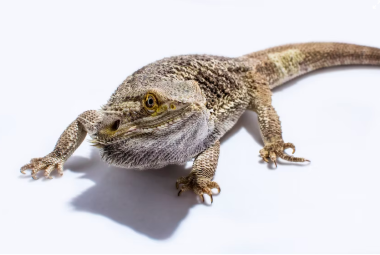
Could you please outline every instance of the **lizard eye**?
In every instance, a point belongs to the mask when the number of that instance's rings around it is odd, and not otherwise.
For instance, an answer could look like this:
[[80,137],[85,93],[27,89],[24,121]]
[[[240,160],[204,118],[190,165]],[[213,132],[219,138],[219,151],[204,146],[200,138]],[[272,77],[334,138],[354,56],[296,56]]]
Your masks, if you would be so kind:
[[144,103],[145,108],[149,111],[153,111],[158,107],[157,103],[157,99],[156,98],[153,94],[149,93],[148,93],[145,98]]
[[146,102],[147,106],[150,108],[154,106],[154,101],[152,97],[149,97]]

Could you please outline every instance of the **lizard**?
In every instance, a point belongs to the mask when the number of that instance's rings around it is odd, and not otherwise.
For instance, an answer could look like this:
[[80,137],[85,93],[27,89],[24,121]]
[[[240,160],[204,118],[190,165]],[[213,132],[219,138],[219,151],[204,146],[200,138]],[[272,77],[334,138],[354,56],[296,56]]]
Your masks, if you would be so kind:
[[320,42],[292,44],[275,47],[234,58],[208,55],[183,55],[166,58],[146,65],[129,76],[121,83],[105,105],[98,110],[88,110],[79,115],[62,133],[52,152],[41,158],[34,158],[20,169],[23,174],[30,168],[33,179],[38,179],[37,174],[42,171],[45,177],[51,179],[50,175],[55,169],[62,176],[64,163],[80,145],[88,133],[91,138],[90,142],[99,149],[101,158],[110,165],[125,168],[143,169],[161,168],[169,164],[183,164],[190,160],[194,160],[189,176],[177,178],[176,185],[178,196],[184,191],[191,190],[204,201],[204,194],[209,195],[213,203],[212,189],[217,189],[220,193],[220,186],[213,179],[217,166],[220,149],[220,139],[237,121],[247,109],[257,113],[260,132],[265,146],[258,153],[265,162],[272,162],[277,166],[278,158],[293,162],[305,162],[309,160],[284,153],[289,147],[294,155],[295,145],[283,141],[280,119],[272,104],[271,95],[274,88],[296,77],[321,68],[344,65],[380,65],[380,49],[376,48],[352,44]]

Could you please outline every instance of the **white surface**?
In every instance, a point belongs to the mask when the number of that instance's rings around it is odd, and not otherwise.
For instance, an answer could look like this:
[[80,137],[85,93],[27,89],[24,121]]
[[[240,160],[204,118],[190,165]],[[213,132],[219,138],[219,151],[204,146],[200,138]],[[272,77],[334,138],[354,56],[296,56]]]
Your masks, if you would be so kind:
[[269,47],[294,42],[325,41],[340,41],[380,47],[380,4],[375,1],[213,1],[193,1],[4,1],[0,2],[0,120],[1,181],[0,186],[0,252],[48,253],[179,252],[258,252],[262,253],[325,252],[380,252],[380,173],[379,169],[380,117],[380,69],[375,67],[337,68],[315,72],[275,90],[272,100],[282,120],[284,140],[297,146],[296,156],[304,156],[313,160],[309,166],[283,163],[275,170],[263,163],[257,155],[262,146],[255,114],[247,112],[222,142],[221,155],[215,180],[222,186],[222,193],[215,197],[213,206],[201,205],[194,194],[187,192],[178,198],[174,185],[176,179],[189,171],[180,166],[172,166],[159,170],[140,172],[108,167],[100,160],[96,150],[84,143],[66,164],[64,177],[49,181],[32,179],[19,173],[19,168],[33,157],[43,156],[51,151],[63,129],[83,111],[100,107],[127,75],[144,65],[161,58],[180,54],[201,53],[229,56],[238,56]]

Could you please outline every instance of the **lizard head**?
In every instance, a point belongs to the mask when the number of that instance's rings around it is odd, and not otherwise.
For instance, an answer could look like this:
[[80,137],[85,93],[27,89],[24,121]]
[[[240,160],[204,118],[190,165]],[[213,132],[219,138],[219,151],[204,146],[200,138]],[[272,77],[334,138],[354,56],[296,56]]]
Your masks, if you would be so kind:
[[171,163],[176,163],[186,160],[181,157],[192,156],[186,154],[193,153],[191,148],[198,146],[208,134],[209,128],[209,113],[205,105],[206,100],[196,81],[153,81],[145,77],[130,77],[116,91],[106,105],[102,107],[101,111],[103,118],[98,130],[92,136],[94,145],[101,149],[102,158],[110,164],[126,167],[137,167],[141,168],[152,167],[158,167]]

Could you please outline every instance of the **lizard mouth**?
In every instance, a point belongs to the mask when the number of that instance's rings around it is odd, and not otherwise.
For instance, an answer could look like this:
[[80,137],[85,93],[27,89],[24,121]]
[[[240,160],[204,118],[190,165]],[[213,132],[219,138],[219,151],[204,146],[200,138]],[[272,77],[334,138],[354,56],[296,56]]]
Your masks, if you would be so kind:
[[92,137],[91,143],[96,147],[101,147],[119,142],[124,140],[134,135],[139,135],[149,133],[156,131],[164,130],[168,129],[172,126],[180,123],[187,119],[192,113],[188,111],[185,111],[170,117],[166,117],[164,121],[160,120],[145,126],[131,125],[124,127],[120,126],[121,121],[119,120],[115,121],[108,129],[102,130],[97,134]]

